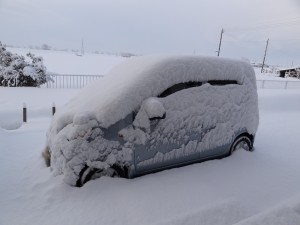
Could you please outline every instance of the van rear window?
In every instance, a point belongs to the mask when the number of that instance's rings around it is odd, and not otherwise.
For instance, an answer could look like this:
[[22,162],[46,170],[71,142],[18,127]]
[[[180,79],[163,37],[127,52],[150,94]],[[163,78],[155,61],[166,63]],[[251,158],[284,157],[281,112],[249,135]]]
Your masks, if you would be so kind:
[[202,84],[202,82],[197,82],[191,81],[189,82],[185,82],[177,84],[174,85],[170,87],[161,93],[158,97],[161,97],[162,98],[170,95],[181,90],[190,88],[195,87],[201,86]]
[[233,80],[211,80],[206,82],[209,83],[209,84],[217,86],[233,84],[238,84],[237,81]]
[[238,84],[237,81],[233,80],[209,80],[211,81],[203,82],[199,82],[193,81],[176,84],[170,87],[161,93],[158,97],[162,98],[165,97],[166,97],[174,93],[182,90],[185,89],[196,87],[200,86],[205,83],[208,83],[215,86],[220,86],[232,84]]

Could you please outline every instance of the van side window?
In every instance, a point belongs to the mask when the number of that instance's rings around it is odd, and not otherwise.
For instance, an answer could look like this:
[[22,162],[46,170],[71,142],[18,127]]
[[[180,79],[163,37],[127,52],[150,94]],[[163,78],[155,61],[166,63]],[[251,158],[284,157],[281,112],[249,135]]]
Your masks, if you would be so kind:
[[159,95],[157,96],[161,98],[162,98],[170,95],[174,93],[182,90],[185,89],[201,86],[202,84],[202,82],[189,81],[191,82],[187,82],[176,84],[170,87],[164,91]]
[[206,82],[208,83],[215,86],[219,86],[233,84],[238,84],[237,81],[233,80],[211,80]]

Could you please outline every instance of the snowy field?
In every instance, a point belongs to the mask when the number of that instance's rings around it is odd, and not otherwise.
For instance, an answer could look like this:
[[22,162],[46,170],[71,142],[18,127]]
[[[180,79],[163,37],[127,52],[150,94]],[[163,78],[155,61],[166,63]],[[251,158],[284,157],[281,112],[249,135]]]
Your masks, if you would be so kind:
[[[219,160],[210,161],[148,175],[130,180],[121,178],[111,178],[105,177],[89,182],[82,188],[71,187],[63,183],[61,176],[53,177],[49,169],[45,167],[41,154],[46,142],[46,134],[51,118],[51,106],[54,101],[58,109],[80,90],[78,89],[14,88],[0,88],[0,170],[2,174],[0,182],[0,225],[48,225],[61,224],[80,225],[84,224],[137,225],[143,224],[170,225],[190,225],[195,224],[210,225],[245,224],[278,225],[300,225],[300,155],[298,137],[300,122],[300,90],[268,89],[259,89],[260,124],[256,138],[254,152],[238,151],[233,156]],[[28,122],[24,125],[21,120],[23,102],[28,106]],[[114,57],[118,59],[108,59],[110,64],[106,68],[99,66],[101,73],[123,58]],[[52,72],[71,73],[71,69],[65,66],[65,71],[53,67]],[[91,69],[85,73],[98,74]]]
[[64,74],[81,75],[102,75],[108,72],[109,69],[116,64],[124,60],[125,58],[120,56],[112,55],[106,55],[91,53],[87,53],[82,57],[78,56],[73,52],[58,51],[42,50],[33,49],[13,48],[7,48],[8,51],[21,55],[25,56],[29,51],[37,56],[42,56],[44,60],[44,64],[47,68],[47,72],[52,73]]

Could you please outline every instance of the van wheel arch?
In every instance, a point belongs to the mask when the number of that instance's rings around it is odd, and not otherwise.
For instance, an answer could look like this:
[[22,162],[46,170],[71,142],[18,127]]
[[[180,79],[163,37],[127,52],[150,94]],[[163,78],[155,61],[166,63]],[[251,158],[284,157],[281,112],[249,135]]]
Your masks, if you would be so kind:
[[[87,165],[85,165],[82,169],[79,174],[78,180],[76,182],[76,187],[81,187],[87,182],[91,180],[93,180],[93,176],[98,173],[100,174],[101,173],[106,171],[104,171],[96,168],[92,168]],[[111,171],[110,172],[109,176],[114,177],[122,177],[126,178],[128,175],[128,168],[125,166],[123,167],[117,164],[113,164],[110,168],[107,169]]]
[[231,145],[230,149],[229,154],[230,155],[240,147],[244,146],[245,148],[245,150],[253,152],[252,151],[254,150],[253,145],[254,140],[254,136],[248,133],[243,133],[239,135],[238,135],[234,140]]

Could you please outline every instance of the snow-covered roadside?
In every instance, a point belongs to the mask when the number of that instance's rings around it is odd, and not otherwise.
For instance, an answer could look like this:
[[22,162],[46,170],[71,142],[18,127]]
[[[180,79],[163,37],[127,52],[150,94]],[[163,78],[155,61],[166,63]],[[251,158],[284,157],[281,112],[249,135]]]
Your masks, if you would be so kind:
[[[131,180],[116,178],[102,178],[88,183],[82,188],[74,188],[64,184],[61,176],[53,177],[49,169],[45,167],[41,156],[41,152],[46,140],[45,134],[49,124],[51,116],[42,115],[31,119],[19,129],[11,131],[0,129],[0,168],[2,175],[0,182],[0,224],[10,225],[45,224],[123,224],[162,224],[172,221],[191,221],[195,218],[210,214],[209,221],[213,221],[214,213],[224,213],[230,222],[236,222],[260,212],[264,213],[272,207],[281,203],[294,196],[299,194],[300,182],[298,172],[300,168],[297,133],[300,125],[299,117],[300,107],[299,102],[300,90],[266,90],[259,90],[260,113],[261,117],[259,129],[256,138],[255,151],[251,153],[241,151],[228,158],[193,165],[149,175]],[[32,108],[49,105],[54,101],[47,98],[48,103],[44,105],[42,95],[35,92],[22,92],[20,88],[19,96],[32,100]],[[1,100],[1,104],[9,105],[10,102],[14,102],[6,92],[2,92],[0,96],[8,96]],[[68,90],[64,90],[66,94],[61,93],[56,95],[62,104],[66,101]],[[45,89],[50,92],[48,96],[54,96],[55,90]],[[235,209],[240,205],[241,211],[231,210],[227,208]],[[35,95],[41,97],[34,100]]]
[[299,79],[290,77],[289,78],[285,78],[279,77],[279,74],[273,73],[261,73],[261,68],[254,67],[254,70],[256,75],[256,79],[259,80],[267,80],[284,81],[300,81]]

